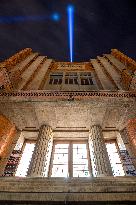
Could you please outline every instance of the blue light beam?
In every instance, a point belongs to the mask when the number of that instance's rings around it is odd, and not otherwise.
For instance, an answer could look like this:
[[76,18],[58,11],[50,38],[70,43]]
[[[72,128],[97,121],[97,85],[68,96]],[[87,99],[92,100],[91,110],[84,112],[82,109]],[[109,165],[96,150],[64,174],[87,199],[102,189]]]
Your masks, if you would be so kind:
[[71,5],[70,4],[67,8],[68,16],[68,26],[69,40],[69,46],[70,58],[70,62],[73,62],[73,40],[74,28],[73,30],[74,24],[74,7]]
[[59,13],[54,13],[49,16],[45,15],[41,15],[25,16],[0,16],[0,24],[11,24],[20,23],[33,21],[37,22],[44,21],[51,19],[52,21],[56,21],[56,22],[60,20],[60,17]]

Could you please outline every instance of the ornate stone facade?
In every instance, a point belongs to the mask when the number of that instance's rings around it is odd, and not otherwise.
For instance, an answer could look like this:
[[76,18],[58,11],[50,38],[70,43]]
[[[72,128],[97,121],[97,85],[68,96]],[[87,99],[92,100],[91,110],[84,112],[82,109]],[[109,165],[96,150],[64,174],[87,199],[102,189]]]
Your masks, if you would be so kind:
[[[63,204],[76,202],[101,203],[113,203],[118,204],[122,201],[127,202],[136,201],[136,181],[135,177],[136,171],[136,142],[135,138],[136,118],[136,97],[135,82],[136,62],[116,49],[112,49],[111,53],[100,56],[95,59],[91,59],[87,62],[57,62],[39,54],[28,48],[21,51],[5,61],[1,63],[0,68],[0,175],[4,175],[4,170],[7,163],[7,169],[15,163],[11,160],[14,153],[14,159],[18,146],[20,155],[24,153],[25,147],[27,143],[32,142],[36,144],[26,176],[21,178],[15,177],[1,177],[0,190],[0,203],[4,203],[4,201],[19,203],[41,203],[62,202]],[[90,178],[68,178],[51,178],[49,173],[53,162],[54,144],[57,140],[62,142],[71,141],[87,142],[88,150],[88,158],[90,165]],[[113,170],[106,145],[106,141],[112,144],[116,151],[116,156],[118,155],[120,160],[116,165],[120,163],[124,172],[123,176],[113,176]],[[11,176],[14,176],[17,168],[15,165]],[[68,163],[72,165],[70,157],[72,156],[71,151]]]

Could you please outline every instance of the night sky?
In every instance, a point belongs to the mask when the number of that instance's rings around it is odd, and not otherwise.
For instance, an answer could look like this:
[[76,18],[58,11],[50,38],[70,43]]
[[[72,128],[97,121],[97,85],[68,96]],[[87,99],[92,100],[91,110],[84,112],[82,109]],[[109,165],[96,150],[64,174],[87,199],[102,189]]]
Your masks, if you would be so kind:
[[[4,60],[23,48],[30,47],[35,51],[39,52],[42,54],[59,61],[69,61],[68,31],[67,26],[67,13],[66,8],[68,4],[73,4],[75,8],[74,35],[74,61],[86,61],[99,55],[110,52],[110,48],[117,48],[132,58],[136,58],[136,0],[77,0],[73,1],[61,0],[0,0],[0,60]],[[10,19],[17,16],[35,16],[36,20],[30,20],[22,22],[17,21],[15,22],[10,21]],[[60,21],[55,21],[49,17],[57,12],[60,16]],[[9,19],[9,21],[7,22],[3,20],[5,18]]]

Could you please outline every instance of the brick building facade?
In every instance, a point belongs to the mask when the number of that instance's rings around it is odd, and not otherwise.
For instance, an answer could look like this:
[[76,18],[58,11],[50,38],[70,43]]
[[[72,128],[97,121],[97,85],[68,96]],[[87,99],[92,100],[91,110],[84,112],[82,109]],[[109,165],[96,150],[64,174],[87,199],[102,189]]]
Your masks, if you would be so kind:
[[124,204],[136,201],[136,101],[136,83],[135,79],[136,71],[136,62],[116,49],[112,49],[110,53],[99,56],[95,59],[91,59],[87,62],[58,62],[41,55],[29,48],[25,48],[0,64],[0,177],[0,203],[3,204],[41,204],[73,204],[77,203],[100,204]]

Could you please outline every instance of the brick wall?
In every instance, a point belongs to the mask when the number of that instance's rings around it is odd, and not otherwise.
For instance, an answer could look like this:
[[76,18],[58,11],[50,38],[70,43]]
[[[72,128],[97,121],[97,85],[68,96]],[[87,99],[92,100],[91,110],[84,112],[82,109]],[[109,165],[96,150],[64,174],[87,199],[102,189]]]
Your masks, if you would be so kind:
[[131,119],[128,121],[127,130],[130,142],[131,142],[133,151],[136,156],[136,118],[132,118],[134,119]]
[[16,130],[15,125],[10,122],[5,116],[1,115],[0,116],[0,176],[3,172],[5,167],[11,152],[13,148],[15,138],[16,134]]

